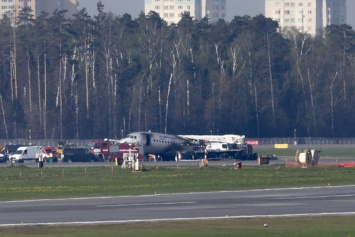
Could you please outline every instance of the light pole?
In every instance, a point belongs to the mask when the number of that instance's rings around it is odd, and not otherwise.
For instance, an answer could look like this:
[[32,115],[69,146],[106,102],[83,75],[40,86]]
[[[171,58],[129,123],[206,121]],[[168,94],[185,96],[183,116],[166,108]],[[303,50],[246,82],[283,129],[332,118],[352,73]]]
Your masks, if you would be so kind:
[[297,145],[297,140],[296,133],[296,129],[294,129],[294,145]]

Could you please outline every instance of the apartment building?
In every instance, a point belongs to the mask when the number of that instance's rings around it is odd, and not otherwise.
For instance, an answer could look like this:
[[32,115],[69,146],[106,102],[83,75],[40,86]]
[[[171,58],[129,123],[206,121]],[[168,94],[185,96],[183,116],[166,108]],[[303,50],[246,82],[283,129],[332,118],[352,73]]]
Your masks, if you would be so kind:
[[71,16],[73,14],[77,12],[78,0],[0,0],[0,18],[2,18],[4,14],[8,15],[10,17],[15,17],[24,7],[28,7],[32,9],[32,13],[36,19],[42,12],[46,12],[51,13],[56,9],[63,10],[68,10],[67,16]]
[[304,33],[308,33],[314,36],[322,32],[322,29],[327,26],[333,24],[346,24],[346,0],[265,0],[265,16],[279,22],[280,29],[283,33],[294,28]]
[[183,12],[189,12],[192,17],[197,20],[200,20],[205,17],[208,17],[211,23],[218,21],[220,19],[226,19],[226,0],[145,0],[145,15],[152,11],[159,13],[160,17],[170,24],[175,24],[179,22]]

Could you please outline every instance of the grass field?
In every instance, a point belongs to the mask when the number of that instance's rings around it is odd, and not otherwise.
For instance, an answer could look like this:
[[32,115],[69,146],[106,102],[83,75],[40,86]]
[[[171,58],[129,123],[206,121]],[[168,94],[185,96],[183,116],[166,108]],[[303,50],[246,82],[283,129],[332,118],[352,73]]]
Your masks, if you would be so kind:
[[[118,236],[123,237],[135,237],[139,236],[150,237],[179,237],[183,236],[194,237],[228,237],[230,236],[251,237],[261,236],[266,237],[311,237],[315,236],[324,237],[355,237],[354,217],[337,216],[337,217],[290,218],[256,219],[234,219],[212,221],[176,222],[148,223],[125,224],[109,225],[81,226],[42,226],[30,227],[0,228],[0,237],[12,236],[21,237],[39,237],[37,236],[56,237],[62,236],[71,237],[114,237]],[[264,227],[265,223],[269,227]]]
[[185,167],[172,166],[168,167],[148,167],[144,172],[134,172],[116,167],[58,168],[28,168],[24,166],[4,168],[0,169],[0,201],[26,199],[43,199],[79,197],[110,196],[188,192],[196,192],[230,190],[240,190],[266,188],[318,186],[355,184],[355,169],[330,168],[288,169],[278,166],[259,166],[245,167],[237,171],[233,165],[223,167],[222,165],[199,170],[196,166]]
[[[355,185],[355,169],[333,168],[287,169],[282,166],[262,166],[244,167],[240,171],[231,165],[224,167],[220,165],[202,169],[195,167],[181,167],[177,166],[163,167],[147,167],[145,171],[136,173],[116,167],[44,168],[45,169],[29,168],[24,166],[0,168],[0,200],[45,199],[76,197],[113,196],[164,193],[215,191],[224,190],[240,190],[264,188],[297,187],[339,185]],[[271,236],[275,237],[302,236],[334,236],[355,237],[354,216],[347,216],[331,217],[290,218],[253,219],[181,222],[146,223],[88,226],[42,226],[7,228],[0,228],[0,236],[70,236],[143,236],[148,237],[167,236],[171,237],[180,236],[202,237],[209,236]],[[267,228],[263,227],[264,223],[268,224]]]

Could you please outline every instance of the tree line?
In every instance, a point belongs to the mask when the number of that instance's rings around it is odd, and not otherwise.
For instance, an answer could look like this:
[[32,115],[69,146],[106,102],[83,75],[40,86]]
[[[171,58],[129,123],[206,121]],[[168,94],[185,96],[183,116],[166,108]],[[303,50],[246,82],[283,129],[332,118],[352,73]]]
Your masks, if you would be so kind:
[[119,138],[133,131],[152,131],[176,134],[243,134],[249,137],[291,137],[297,129],[297,136],[353,137],[355,130],[353,123],[355,117],[355,32],[349,25],[329,26],[316,37],[294,30],[279,33],[278,23],[261,15],[253,17],[237,16],[229,22],[221,20],[211,25],[207,18],[196,21],[186,12],[178,24],[169,25],[154,12],[133,19],[129,14],[118,16],[105,12],[103,3],[98,2],[96,15],[90,16],[84,8],[70,19],[65,18],[65,11],[56,11],[51,14],[43,13],[35,20],[30,9],[24,8],[15,20],[4,16],[0,23],[0,138],[62,139]]

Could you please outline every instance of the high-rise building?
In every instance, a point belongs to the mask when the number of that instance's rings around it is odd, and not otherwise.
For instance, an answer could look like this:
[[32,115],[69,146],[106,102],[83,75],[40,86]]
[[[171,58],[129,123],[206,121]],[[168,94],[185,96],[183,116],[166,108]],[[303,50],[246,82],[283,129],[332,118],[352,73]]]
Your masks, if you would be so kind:
[[201,20],[202,18],[207,17],[211,22],[215,22],[221,19],[226,19],[226,0],[145,0],[145,15],[152,11],[159,13],[160,17],[170,24],[177,23],[180,21],[183,12],[189,12],[192,17],[197,20]]
[[314,36],[322,32],[322,29],[327,26],[333,24],[341,25],[342,24],[346,24],[346,0],[265,0],[265,17],[271,18],[279,23],[280,29],[283,33],[294,28],[303,33],[308,33]]
[[60,10],[67,10],[67,16],[72,16],[72,14],[77,13],[78,0],[0,0],[0,17],[1,19],[5,13],[10,17],[13,17],[17,15],[19,11],[25,7],[30,7],[35,18],[41,14],[42,12],[53,13],[53,11],[57,9]]

